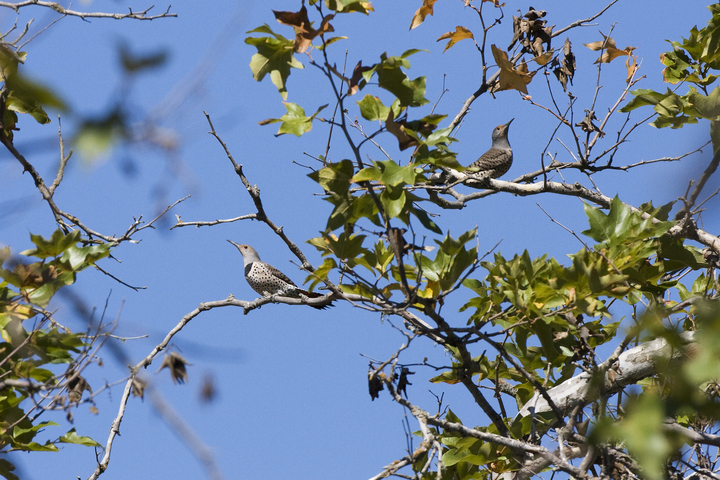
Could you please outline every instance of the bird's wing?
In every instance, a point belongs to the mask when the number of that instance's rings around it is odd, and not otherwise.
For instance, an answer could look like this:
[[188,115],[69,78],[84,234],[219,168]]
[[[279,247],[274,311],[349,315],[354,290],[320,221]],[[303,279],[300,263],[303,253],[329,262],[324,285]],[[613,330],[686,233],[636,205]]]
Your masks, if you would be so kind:
[[295,286],[294,282],[279,270],[271,265],[267,264],[266,265],[272,275],[289,284]]

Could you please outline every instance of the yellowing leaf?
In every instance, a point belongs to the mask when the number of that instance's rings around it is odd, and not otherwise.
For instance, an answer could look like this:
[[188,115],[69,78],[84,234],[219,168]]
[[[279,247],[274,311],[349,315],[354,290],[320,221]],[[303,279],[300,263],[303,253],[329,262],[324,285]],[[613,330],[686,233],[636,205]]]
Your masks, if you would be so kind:
[[418,292],[418,295],[422,298],[435,298],[441,293],[441,289],[440,285],[438,281],[428,281],[425,289]]
[[410,30],[414,29],[424,22],[425,18],[429,15],[433,15],[433,7],[437,0],[423,0],[422,6],[416,11],[414,15],[411,23]]
[[639,67],[636,59],[633,55],[629,55],[626,61],[627,74],[626,83],[629,84],[634,76],[635,73]]
[[507,53],[493,45],[491,45],[492,52],[496,62],[500,69],[499,86],[493,91],[499,91],[513,89],[517,90],[527,95],[527,86],[533,78],[534,73],[528,73],[527,64],[522,64],[516,69],[508,59]]
[[445,47],[444,51],[446,51],[450,48],[456,43],[462,40],[467,39],[475,39],[471,31],[465,27],[461,26],[456,26],[455,32],[447,32],[438,38],[438,42],[442,40],[449,39],[449,41]]
[[543,66],[545,65],[552,59],[554,52],[553,50],[549,50],[543,54],[533,58],[532,61],[535,61],[538,65]]

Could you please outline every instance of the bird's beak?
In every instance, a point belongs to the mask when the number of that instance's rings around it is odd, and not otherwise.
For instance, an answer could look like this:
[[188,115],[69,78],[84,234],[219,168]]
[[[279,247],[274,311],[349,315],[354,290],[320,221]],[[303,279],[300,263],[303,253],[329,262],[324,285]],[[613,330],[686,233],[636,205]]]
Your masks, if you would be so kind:
[[506,128],[510,126],[509,125],[513,122],[514,118],[513,118],[506,124],[505,125]]
[[236,243],[231,240],[226,240],[230,243],[236,247],[236,248],[240,249],[240,245]]

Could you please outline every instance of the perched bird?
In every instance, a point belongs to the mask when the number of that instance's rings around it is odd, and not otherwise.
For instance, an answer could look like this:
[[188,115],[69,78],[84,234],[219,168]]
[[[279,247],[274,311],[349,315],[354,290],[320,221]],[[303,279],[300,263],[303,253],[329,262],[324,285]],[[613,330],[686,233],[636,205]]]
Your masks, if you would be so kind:
[[[492,147],[478,159],[469,166],[465,173],[473,176],[479,179],[493,178],[497,178],[503,175],[510,169],[513,159],[512,150],[508,140],[508,133],[509,127],[514,119],[512,119],[506,124],[498,126],[493,130],[492,137]],[[468,170],[472,168],[477,169],[476,171]]]
[[[252,246],[238,244],[230,240],[227,241],[235,246],[243,256],[245,277],[251,288],[264,297],[268,297],[276,295],[297,298],[316,298],[324,296],[319,293],[306,291],[298,287],[285,275],[273,266],[261,261],[257,252]],[[329,303],[324,305],[311,305],[313,308],[322,309],[332,305]]]

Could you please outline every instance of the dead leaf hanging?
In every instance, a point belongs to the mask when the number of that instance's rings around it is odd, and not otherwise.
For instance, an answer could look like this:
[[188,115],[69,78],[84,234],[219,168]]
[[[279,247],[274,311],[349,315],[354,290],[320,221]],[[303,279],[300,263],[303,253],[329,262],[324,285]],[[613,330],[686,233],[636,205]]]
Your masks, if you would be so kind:
[[311,23],[307,15],[307,10],[304,5],[299,12],[273,11],[278,22],[285,25],[292,26],[296,34],[293,47],[294,52],[299,53],[304,53],[311,45],[313,39],[322,34],[334,31],[334,28],[328,22],[334,18],[334,15],[327,15],[322,19],[320,28],[316,30],[312,27]]

